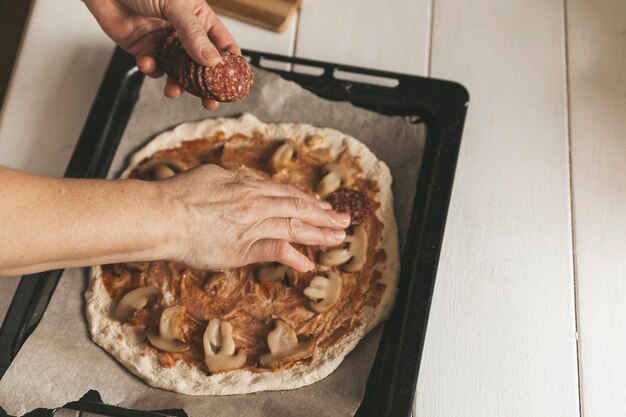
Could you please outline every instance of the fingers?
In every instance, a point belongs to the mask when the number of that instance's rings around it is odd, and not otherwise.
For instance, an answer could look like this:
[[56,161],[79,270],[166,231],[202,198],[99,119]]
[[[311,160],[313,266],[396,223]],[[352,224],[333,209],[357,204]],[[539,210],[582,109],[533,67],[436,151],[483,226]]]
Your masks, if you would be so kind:
[[175,78],[168,76],[166,82],[164,89],[164,95],[169,98],[173,99],[178,97],[183,91],[182,87],[180,86]]
[[290,267],[299,272],[306,272],[311,270],[315,267],[314,263],[301,253],[294,248],[286,240],[262,240],[257,242],[251,247],[249,255],[248,263],[269,262],[277,262]]
[[241,50],[230,33],[220,20],[215,15],[213,25],[209,29],[208,34],[209,38],[219,50],[225,50],[232,53],[236,54],[241,55]]
[[269,239],[277,239],[305,245],[330,246],[335,246],[340,244],[344,241],[346,234],[344,230],[338,229],[323,228],[315,227],[300,220],[295,218],[284,219],[282,218],[270,218],[262,222],[256,227],[254,232],[258,240]]
[[210,99],[202,98],[201,101],[204,108],[208,110],[214,110],[218,108],[219,104],[219,102]]
[[323,209],[319,205],[311,203],[310,201],[296,197],[267,197],[263,205],[264,209],[259,210],[259,214],[272,218],[293,218],[301,220],[313,226],[337,229],[344,229],[348,227],[350,223],[350,218],[349,214],[336,212],[337,211]]
[[163,75],[163,71],[158,66],[155,59],[152,56],[144,55],[142,56],[138,56],[136,60],[138,69],[143,73],[148,76],[155,78],[161,77]]
[[[183,91],[183,89],[175,78],[168,76],[166,82],[164,89],[164,95],[169,98],[174,99],[181,95]],[[203,107],[210,111],[215,110],[219,106],[218,102],[213,100],[202,98],[201,100]]]
[[197,62],[207,66],[213,66],[221,62],[221,58],[216,48],[211,42],[200,20],[196,14],[191,4],[187,1],[171,1],[166,3],[164,14],[166,18],[177,31],[183,46],[189,55]]
[[273,181],[261,180],[258,185],[267,195],[281,197],[296,197],[304,200],[323,209],[329,210],[333,207],[327,202],[310,195],[306,193],[294,186]]

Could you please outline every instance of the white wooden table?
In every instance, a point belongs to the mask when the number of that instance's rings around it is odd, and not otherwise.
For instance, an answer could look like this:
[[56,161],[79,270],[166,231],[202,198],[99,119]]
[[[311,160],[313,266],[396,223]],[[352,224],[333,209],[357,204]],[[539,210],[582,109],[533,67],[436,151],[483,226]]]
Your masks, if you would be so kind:
[[[340,0],[304,0],[303,9],[281,36],[224,19],[242,47],[454,80],[464,83],[472,96],[455,182],[416,396],[416,416],[618,416],[626,414],[626,159],[626,1],[622,0]],[[113,48],[82,3],[75,0],[38,0],[35,5],[0,122],[0,165],[56,176],[63,173],[94,97]],[[12,291],[0,293],[0,314],[4,312]]]

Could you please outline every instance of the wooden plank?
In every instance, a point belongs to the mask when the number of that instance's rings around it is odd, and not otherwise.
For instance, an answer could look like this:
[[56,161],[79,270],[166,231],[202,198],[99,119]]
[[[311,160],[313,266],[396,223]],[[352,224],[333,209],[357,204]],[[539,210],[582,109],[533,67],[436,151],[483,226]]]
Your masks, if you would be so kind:
[[431,76],[460,81],[468,88],[471,98],[445,235],[417,390],[415,416],[576,416],[579,412],[568,167],[568,145],[563,1],[559,0],[502,1],[480,0],[466,2],[455,0],[435,0]]
[[579,360],[581,371],[582,410],[584,417],[599,417],[624,415],[626,408],[624,389],[626,385],[626,328],[624,322],[626,310],[626,2],[619,0],[600,0],[592,2],[581,0],[567,0],[567,20],[573,202],[578,308],[579,346]]
[[426,75],[428,70],[428,53],[430,41],[431,0],[398,0],[378,1],[348,0],[309,0],[302,3],[301,14],[295,56],[419,75]]
[[220,19],[228,29],[241,47],[260,51],[292,56],[293,54],[297,28],[298,18],[297,14],[290,20],[286,29],[283,33],[278,33],[272,32],[241,22],[229,17],[221,15]]
[[247,23],[277,32],[282,32],[287,28],[289,21],[301,4],[301,0],[211,0],[210,3],[215,11],[222,14]]

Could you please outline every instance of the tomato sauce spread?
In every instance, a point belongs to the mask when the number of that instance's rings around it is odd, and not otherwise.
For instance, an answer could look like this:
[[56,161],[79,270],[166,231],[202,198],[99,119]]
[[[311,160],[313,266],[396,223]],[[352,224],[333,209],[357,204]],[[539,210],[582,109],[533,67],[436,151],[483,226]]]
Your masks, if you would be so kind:
[[[103,265],[103,282],[108,293],[115,302],[134,288],[150,285],[160,289],[160,294],[130,316],[124,325],[158,328],[161,313],[167,306],[180,305],[185,307],[182,336],[192,347],[184,353],[167,353],[155,349],[161,366],[172,367],[181,359],[207,372],[202,343],[203,334],[209,320],[215,318],[228,321],[232,326],[235,345],[246,352],[247,358],[243,368],[255,372],[271,371],[256,365],[259,357],[268,352],[267,337],[274,319],[280,318],[295,330],[299,340],[313,337],[317,349],[322,351],[338,343],[360,325],[359,319],[364,308],[377,306],[386,288],[380,281],[382,273],[374,268],[386,259],[384,250],[376,248],[382,237],[383,223],[374,215],[379,205],[375,198],[379,189],[378,181],[357,177],[362,171],[358,157],[345,150],[334,159],[329,149],[319,145],[320,138],[310,138],[295,146],[295,150],[286,168],[276,171],[269,162],[273,154],[285,141],[270,139],[258,133],[249,137],[238,133],[228,137],[222,131],[210,137],[182,142],[179,147],[160,151],[140,163],[129,177],[142,179],[141,167],[155,158],[176,161],[186,169],[202,164],[216,164],[242,174],[268,178],[293,185],[312,195],[324,173],[324,166],[331,163],[340,164],[352,173],[344,186],[361,192],[367,199],[369,213],[360,225],[366,231],[368,243],[367,261],[359,272],[345,272],[338,268],[331,268],[341,275],[342,282],[339,300],[325,313],[316,313],[310,307],[310,300],[302,294],[313,277],[328,268],[317,265],[320,254],[329,249],[313,246],[293,245],[317,264],[315,270],[307,273],[295,273],[296,279],[261,283],[258,279],[258,271],[261,265],[250,265],[240,268],[221,271],[197,270],[175,262],[163,261],[135,264]],[[310,356],[299,361],[312,361]],[[282,368],[294,365],[288,362]]]

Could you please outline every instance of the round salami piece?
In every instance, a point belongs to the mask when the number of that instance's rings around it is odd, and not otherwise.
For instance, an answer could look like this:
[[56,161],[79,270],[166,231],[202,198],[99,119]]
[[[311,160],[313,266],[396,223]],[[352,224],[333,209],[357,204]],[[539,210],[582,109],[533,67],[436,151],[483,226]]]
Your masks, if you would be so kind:
[[186,52],[176,32],[170,32],[163,40],[155,52],[155,57],[161,68],[170,76],[175,78],[186,91],[193,95],[222,102],[231,102],[239,100],[247,96],[253,85],[253,71],[244,57],[224,50],[219,51],[222,61],[218,64],[212,67],[203,66],[194,61]]
[[351,218],[351,225],[357,225],[363,222],[363,221],[367,216],[369,212],[369,205],[366,196],[362,193],[356,190],[342,188],[329,195],[327,201],[330,203],[334,210],[350,214]]

